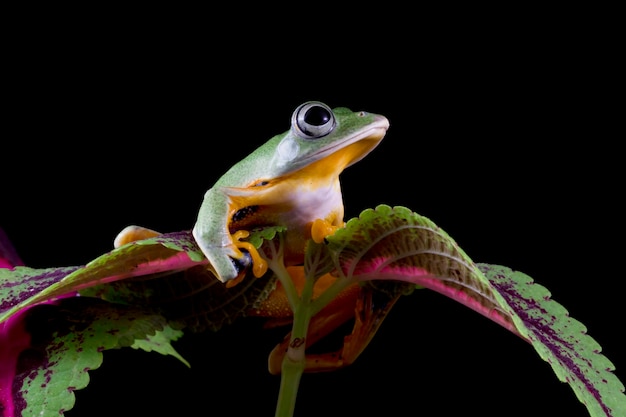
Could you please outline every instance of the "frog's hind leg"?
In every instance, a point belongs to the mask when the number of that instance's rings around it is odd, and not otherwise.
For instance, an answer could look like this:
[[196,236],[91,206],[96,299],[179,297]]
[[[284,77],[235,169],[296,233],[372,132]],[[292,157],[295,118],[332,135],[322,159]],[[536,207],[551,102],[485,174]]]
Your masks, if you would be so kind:
[[[306,354],[305,372],[322,372],[336,370],[352,364],[368,345],[379,328],[382,322],[402,293],[383,292],[367,284],[361,287],[355,287],[358,291],[353,302],[342,302],[343,307],[330,312],[323,310],[311,319],[307,336],[307,348],[353,318],[354,322],[351,333],[343,338],[343,346],[334,352]],[[268,363],[270,374],[280,374],[282,363],[290,342],[290,334],[288,334],[282,342],[274,348],[270,355]]]
[[141,226],[132,225],[127,227],[120,231],[114,241],[114,247],[118,248],[128,243],[136,241],[150,238],[155,237],[162,234],[158,232]]

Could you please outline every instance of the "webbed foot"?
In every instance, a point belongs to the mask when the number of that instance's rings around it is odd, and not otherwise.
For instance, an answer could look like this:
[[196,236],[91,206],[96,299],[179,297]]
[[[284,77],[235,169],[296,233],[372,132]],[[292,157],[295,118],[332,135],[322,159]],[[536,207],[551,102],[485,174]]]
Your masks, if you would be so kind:
[[322,243],[327,236],[334,234],[339,227],[333,225],[325,219],[317,219],[312,222],[311,228],[311,237],[315,243]]
[[237,277],[231,280],[226,283],[228,287],[231,287],[242,281],[251,263],[252,265],[252,270],[255,277],[260,278],[268,271],[268,263],[259,253],[256,247],[249,242],[246,242],[239,240],[248,237],[250,233],[244,230],[240,230],[232,234],[232,238],[236,251],[236,256],[232,259],[236,267],[239,272]]
[[120,231],[114,241],[114,248],[119,248],[125,244],[139,240],[142,240],[158,236],[162,233],[140,226],[133,225],[125,227],[121,232]]

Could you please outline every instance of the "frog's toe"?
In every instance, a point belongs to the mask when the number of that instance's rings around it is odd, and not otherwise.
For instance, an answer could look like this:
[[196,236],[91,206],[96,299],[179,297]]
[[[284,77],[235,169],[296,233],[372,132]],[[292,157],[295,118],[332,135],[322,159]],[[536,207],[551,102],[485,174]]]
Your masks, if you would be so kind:
[[226,282],[226,287],[228,288],[232,287],[242,281],[247,275],[249,269],[253,263],[252,256],[246,251],[241,251],[242,256],[239,258],[230,258],[238,274],[232,279]]
[[132,225],[128,226],[121,231],[114,240],[114,249],[124,245],[128,243],[153,237],[160,235],[160,233],[151,229],[146,228],[141,226]]
[[311,238],[317,243],[322,243],[327,236],[334,234],[339,227],[332,224],[328,221],[324,219],[317,219],[312,222],[311,228]]
[[233,263],[234,264],[238,274],[242,273],[247,271],[253,263],[252,255],[247,251],[241,250],[242,258],[231,258]]
[[232,235],[232,239],[238,252],[246,254],[251,257],[253,265],[252,269],[255,277],[260,278],[267,272],[269,266],[267,262],[260,254],[256,247],[249,242],[243,241],[240,240],[249,236],[250,232],[243,230],[239,230]]

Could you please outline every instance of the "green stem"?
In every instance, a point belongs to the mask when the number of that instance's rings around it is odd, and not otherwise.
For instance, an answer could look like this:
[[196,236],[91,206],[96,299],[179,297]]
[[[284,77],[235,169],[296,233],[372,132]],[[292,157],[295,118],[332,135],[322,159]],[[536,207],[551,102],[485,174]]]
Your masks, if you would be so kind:
[[310,320],[312,316],[311,301],[315,281],[313,277],[307,277],[300,297],[293,307],[293,323],[289,346],[281,367],[281,382],[275,417],[293,417],[299,384],[306,365],[306,357],[305,353],[306,341]]
[[303,364],[293,362],[286,357],[285,356],[281,369],[281,381],[275,417],[292,417],[294,413],[296,400],[299,384],[304,368]]
[[276,263],[274,264],[270,263],[272,269],[278,278],[285,291],[291,310],[294,311],[296,307],[299,303],[299,296],[296,288],[294,284],[292,279],[287,270],[282,263]]
[[283,235],[280,233],[279,246],[277,249],[273,244],[270,247],[272,254],[270,258],[264,257],[268,263],[269,267],[276,275],[284,289],[291,309],[294,312],[296,306],[299,302],[299,296],[292,279],[284,264],[283,255]]

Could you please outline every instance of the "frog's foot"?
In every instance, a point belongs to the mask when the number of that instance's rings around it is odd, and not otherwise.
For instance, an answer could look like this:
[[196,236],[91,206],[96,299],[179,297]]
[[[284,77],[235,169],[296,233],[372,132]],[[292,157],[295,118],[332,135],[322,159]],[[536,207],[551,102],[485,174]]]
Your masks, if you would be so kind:
[[161,233],[155,231],[141,226],[131,225],[123,229],[117,236],[114,241],[114,248],[117,248],[125,244],[136,241],[150,238],[161,235]]
[[312,222],[311,228],[311,237],[315,243],[322,243],[327,236],[334,234],[339,227],[332,224],[328,221],[324,219],[317,219]]
[[[307,335],[307,348],[317,341],[327,336],[341,325],[354,318],[354,324],[351,333],[344,338],[342,347],[334,352],[315,354],[306,354],[305,367],[305,372],[320,372],[336,370],[352,364],[368,345],[383,321],[399,297],[399,295],[392,295],[375,291],[370,287],[356,287],[359,292],[350,294],[340,305],[330,311],[326,308],[312,318]],[[290,333],[283,341],[274,348],[270,354],[268,362],[270,374],[280,374],[282,363],[288,349],[290,338]]]
[[240,282],[245,277],[247,268],[252,262],[252,270],[255,277],[260,278],[268,271],[268,264],[266,260],[262,258],[255,246],[249,242],[242,241],[239,239],[244,239],[250,235],[249,231],[241,230],[232,234],[232,238],[236,253],[234,259],[238,269],[240,272],[236,278],[227,282],[227,286],[231,287]]

